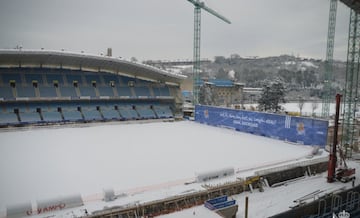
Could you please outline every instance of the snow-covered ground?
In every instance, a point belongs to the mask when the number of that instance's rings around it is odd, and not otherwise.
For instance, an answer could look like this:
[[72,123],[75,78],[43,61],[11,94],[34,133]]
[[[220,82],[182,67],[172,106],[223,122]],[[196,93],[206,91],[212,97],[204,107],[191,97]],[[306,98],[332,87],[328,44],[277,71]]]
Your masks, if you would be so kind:
[[0,218],[4,211],[6,206],[24,202],[40,200],[79,193],[83,196],[87,210],[98,210],[104,208],[105,202],[97,203],[102,197],[103,189],[113,188],[116,193],[125,193],[129,195],[111,204],[127,204],[133,202],[142,202],[177,194],[201,189],[201,184],[184,187],[184,182],[193,181],[196,173],[227,167],[233,167],[237,172],[241,172],[288,161],[304,159],[313,149],[307,146],[290,144],[285,142],[263,137],[205,125],[187,121],[177,122],[138,123],[126,124],[119,123],[109,124],[94,124],[71,127],[49,128],[35,128],[31,129],[0,132],[0,176]]
[[[331,183],[327,183],[327,172],[313,176],[302,178],[296,181],[285,183],[284,185],[274,188],[266,187],[263,192],[259,192],[259,190],[254,190],[254,193],[246,192],[231,197],[236,200],[238,205],[238,212],[236,217],[240,218],[244,217],[245,211],[245,196],[249,198],[248,217],[265,218],[288,210],[297,204],[293,201],[311,193],[316,192],[316,194],[310,196],[307,203],[327,194],[337,191],[344,188],[352,188],[352,182],[346,183],[337,182]],[[161,216],[163,218],[175,218],[192,217],[205,218],[214,216],[215,213],[210,211],[203,206],[197,206],[192,208],[183,210],[178,212]],[[350,162],[350,165],[357,168],[357,172],[355,184],[356,185],[360,184],[359,175],[360,177],[359,168],[359,163]]]

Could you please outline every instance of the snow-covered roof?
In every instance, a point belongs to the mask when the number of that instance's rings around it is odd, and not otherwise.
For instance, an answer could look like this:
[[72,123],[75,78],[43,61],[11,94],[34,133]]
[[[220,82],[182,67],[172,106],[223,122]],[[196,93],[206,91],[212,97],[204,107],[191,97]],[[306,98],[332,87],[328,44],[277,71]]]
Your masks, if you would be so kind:
[[113,73],[121,73],[136,77],[140,77],[165,82],[180,83],[187,76],[167,71],[152,66],[126,60],[120,58],[82,53],[77,53],[65,51],[39,50],[8,49],[0,49],[0,67],[18,66],[49,67],[68,69],[66,68],[75,69],[89,69],[95,71],[103,71]]

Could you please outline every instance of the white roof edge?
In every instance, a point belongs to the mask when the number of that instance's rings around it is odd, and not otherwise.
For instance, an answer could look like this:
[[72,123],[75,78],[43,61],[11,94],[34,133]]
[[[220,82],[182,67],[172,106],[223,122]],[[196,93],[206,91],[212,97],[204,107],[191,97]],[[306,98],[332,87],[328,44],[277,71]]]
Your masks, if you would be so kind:
[[135,66],[145,68],[149,70],[154,71],[160,74],[172,77],[179,79],[185,79],[188,77],[185,75],[179,74],[163,70],[150,65],[148,65],[141,63],[129,61],[124,59],[110,56],[106,56],[98,55],[82,52],[77,53],[68,51],[46,50],[24,49],[0,49],[0,54],[47,54],[51,55],[52,54],[61,55],[72,56],[81,58],[82,57],[93,58],[98,60],[102,60],[113,61],[119,63],[124,63]]

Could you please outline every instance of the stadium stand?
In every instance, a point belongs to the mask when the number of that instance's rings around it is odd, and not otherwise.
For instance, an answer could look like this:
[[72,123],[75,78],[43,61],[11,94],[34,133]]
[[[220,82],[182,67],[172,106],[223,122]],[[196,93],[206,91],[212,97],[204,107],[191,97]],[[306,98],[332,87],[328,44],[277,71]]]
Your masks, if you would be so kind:
[[109,105],[103,104],[105,105],[100,106],[100,111],[103,116],[103,117],[105,121],[116,120],[122,120],[122,119],[119,113],[118,108],[116,105]]
[[7,109],[4,105],[0,108],[0,126],[5,126],[19,124],[19,121],[17,115],[14,111],[15,110],[11,108]]
[[19,98],[33,98],[37,97],[35,95],[35,87],[31,84],[27,84],[29,85],[18,85],[20,86],[16,85],[15,87],[16,93],[16,97]]
[[135,106],[129,105],[121,105],[123,106],[118,106],[118,109],[121,116],[126,120],[130,120],[139,119],[139,117],[138,113],[135,109]]
[[0,98],[2,100],[10,100],[14,99],[13,90],[13,88],[9,85],[11,84],[4,84],[6,85],[1,85],[0,88],[1,97]]
[[21,104],[17,104],[15,110],[18,114],[20,119],[20,123],[23,124],[32,124],[39,123],[42,121],[38,108],[32,105]]
[[58,96],[57,97],[56,87],[54,86],[48,86],[42,85],[38,85],[39,95],[40,97],[45,98],[57,98]]
[[100,112],[100,106],[98,106],[91,104],[87,104],[81,107],[81,111],[84,117],[85,121],[99,121],[104,120]]
[[173,117],[173,113],[172,112],[170,106],[166,105],[155,105],[154,104],[153,109],[155,112],[157,117],[160,118],[171,118]]
[[134,97],[134,95],[133,95],[131,90],[130,87],[117,87],[117,92],[119,97],[126,97],[131,98],[129,97]]
[[[181,111],[182,99],[176,97],[180,91],[180,83],[186,76],[171,74],[165,71],[141,64],[119,60],[110,57],[106,58],[88,55],[47,51],[0,50],[0,126],[45,125],[55,123],[90,122],[173,118],[176,112]],[[169,94],[171,88],[174,97]]]
[[139,86],[141,87],[134,87],[134,90],[136,94],[136,96],[141,97],[146,97],[146,98],[151,96],[150,93],[149,87],[143,86]]
[[59,84],[64,85],[63,76],[64,75],[59,74],[47,73],[49,74],[45,74],[46,79],[49,86],[50,85]]
[[74,99],[77,99],[78,97],[76,90],[76,87],[74,85],[68,86],[63,85],[59,85],[58,87],[60,94],[61,92],[61,97],[66,97]]
[[136,105],[135,107],[137,112],[138,112],[140,118],[143,119],[155,119],[156,117],[156,116],[153,110],[152,111],[152,106],[150,105],[143,105],[139,104],[141,105]]

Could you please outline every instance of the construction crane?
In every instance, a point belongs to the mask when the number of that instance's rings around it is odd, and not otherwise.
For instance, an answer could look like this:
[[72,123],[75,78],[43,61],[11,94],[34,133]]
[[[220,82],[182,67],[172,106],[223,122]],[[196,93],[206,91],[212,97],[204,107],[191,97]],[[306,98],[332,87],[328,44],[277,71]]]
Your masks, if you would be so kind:
[[194,57],[193,66],[193,105],[198,104],[199,97],[200,81],[200,76],[199,78],[200,70],[200,49],[201,27],[201,9],[202,9],[215,16],[227,23],[229,24],[231,23],[229,20],[212,9],[206,6],[204,2],[200,2],[199,0],[187,0],[195,6],[194,11],[194,38],[193,59]]
[[[360,39],[360,16],[358,12],[352,9],[350,13],[349,30],[348,47],[347,58],[346,77],[345,86],[344,113],[342,145],[346,148],[345,153],[345,157],[348,157],[352,155],[352,146],[356,145],[355,134],[355,114],[357,107],[358,100],[359,76],[359,71]],[[347,152],[350,151],[350,153]]]
[[329,117],[329,111],[331,95],[331,84],[333,72],[333,57],[334,49],[335,31],[336,23],[337,5],[337,1],[339,0],[331,0],[330,3],[329,19],[328,24],[327,46],[326,53],[325,71],[324,74],[324,84],[323,91],[324,91],[322,99],[322,117],[326,118]]

